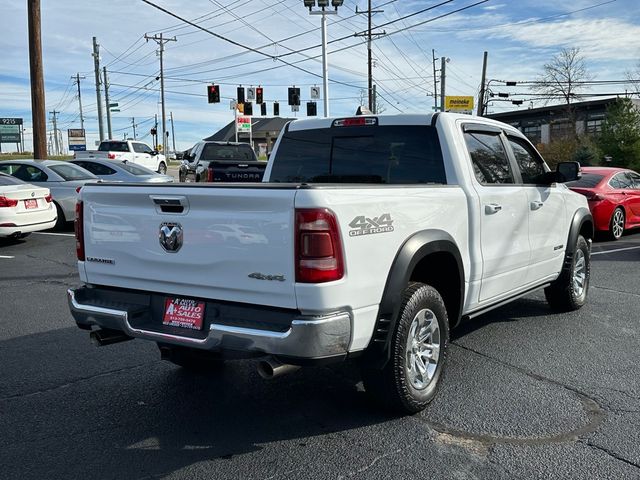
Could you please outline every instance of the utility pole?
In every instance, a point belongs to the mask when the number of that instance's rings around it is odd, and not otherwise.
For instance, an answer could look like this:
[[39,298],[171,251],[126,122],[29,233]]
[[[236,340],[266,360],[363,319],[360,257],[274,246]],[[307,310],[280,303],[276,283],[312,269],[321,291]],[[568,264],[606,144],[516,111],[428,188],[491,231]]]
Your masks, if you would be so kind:
[[109,100],[109,86],[106,65],[103,69],[104,79],[105,98],[106,110],[107,122],[108,138],[111,139],[112,137],[112,133],[111,114]]
[[60,112],[55,110],[51,112],[48,112],[53,116],[52,120],[53,126],[53,134],[55,145],[55,153],[56,155],[60,155],[60,148],[58,135],[57,122],[57,116]]
[[101,82],[99,52],[99,46],[96,37],[93,37],[93,53],[94,61],[95,81],[96,87],[97,109],[98,120],[99,130],[99,135],[100,141],[104,141],[104,134],[103,117],[101,95],[101,90],[100,88]]
[[83,76],[81,77],[78,72],[76,76],[72,76],[71,78],[74,79],[74,84],[77,85],[78,93],[79,110],[80,116],[80,121],[81,129],[84,130],[84,121],[81,97],[80,80],[83,79],[87,78]]
[[163,55],[165,42],[173,41],[177,41],[176,37],[168,38],[163,38],[163,34],[161,32],[159,35],[149,36],[145,33],[144,37],[146,41],[153,40],[159,45],[160,70],[161,92],[162,125],[162,133],[163,141],[162,139],[163,154],[166,158],[166,117],[165,110],[164,87],[163,64]]
[[172,112],[170,112],[171,127],[172,143],[173,149],[174,155],[176,151],[175,138],[174,123],[173,116]]
[[29,48],[31,95],[34,159],[47,159],[45,107],[45,98],[43,72],[42,52],[41,45],[41,17],[40,0],[27,0],[28,14]]
[[483,61],[482,76],[479,97],[477,112],[478,116],[483,116],[484,114],[485,96],[486,74],[488,59],[488,53],[486,50],[484,53]]
[[433,92],[434,100],[434,110],[438,110],[438,103],[437,82],[438,84],[437,78],[436,59],[435,55],[435,51],[436,50],[432,49],[432,58],[433,72],[434,88]]
[[131,119],[133,131],[133,137],[135,141],[137,139],[136,132],[136,128],[135,119],[133,116]]
[[373,65],[372,56],[372,37],[377,36],[385,35],[386,31],[379,33],[374,33],[372,30],[372,14],[385,12],[382,10],[372,10],[372,1],[368,0],[368,9],[365,11],[359,11],[356,5],[356,14],[368,14],[368,28],[366,34],[356,34],[356,36],[367,36],[368,64],[368,107],[371,112],[375,113],[374,99],[373,76],[372,69]]
[[441,100],[441,109],[440,111],[444,112],[445,110],[445,95],[446,97],[445,90],[446,68],[446,64],[447,58],[443,57],[441,57]]
[[157,146],[158,142],[157,140],[158,138],[157,134],[158,130],[158,121],[157,114],[155,114],[155,118],[154,129],[156,133],[153,135],[152,136],[154,144],[153,145],[153,149],[155,150]]

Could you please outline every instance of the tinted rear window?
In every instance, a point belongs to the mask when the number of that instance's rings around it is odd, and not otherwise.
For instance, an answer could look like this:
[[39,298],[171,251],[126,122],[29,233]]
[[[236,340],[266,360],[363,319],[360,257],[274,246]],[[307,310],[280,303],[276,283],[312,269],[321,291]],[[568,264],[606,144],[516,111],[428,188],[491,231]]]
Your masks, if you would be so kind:
[[341,127],[287,132],[279,145],[271,172],[271,182],[315,183],[363,183],[386,184],[446,184],[446,179],[441,150],[436,130],[429,126],[366,126],[362,127]]
[[583,173],[581,178],[577,180],[565,183],[568,187],[585,188],[593,188],[605,177],[602,175],[587,173]]
[[250,146],[225,145],[221,145],[210,143],[205,143],[200,159],[203,160],[223,160],[244,162],[249,161],[255,161],[256,159]]
[[104,141],[98,146],[98,151],[106,151],[125,152],[129,152],[129,150],[127,142],[117,141]]
[[70,181],[75,180],[94,179],[98,178],[95,175],[84,169],[80,167],[73,164],[66,164],[62,165],[53,165],[48,167],[57,174],[61,176],[65,180]]

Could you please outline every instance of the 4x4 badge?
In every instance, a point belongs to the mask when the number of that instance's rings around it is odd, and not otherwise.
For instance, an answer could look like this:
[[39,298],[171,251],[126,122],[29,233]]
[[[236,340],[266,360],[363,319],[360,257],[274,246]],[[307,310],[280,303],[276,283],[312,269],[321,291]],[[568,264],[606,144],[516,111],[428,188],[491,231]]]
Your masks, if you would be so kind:
[[371,218],[364,216],[355,217],[348,225],[353,229],[349,231],[349,236],[360,236],[364,235],[385,233],[394,231],[392,216],[386,212],[378,217]]

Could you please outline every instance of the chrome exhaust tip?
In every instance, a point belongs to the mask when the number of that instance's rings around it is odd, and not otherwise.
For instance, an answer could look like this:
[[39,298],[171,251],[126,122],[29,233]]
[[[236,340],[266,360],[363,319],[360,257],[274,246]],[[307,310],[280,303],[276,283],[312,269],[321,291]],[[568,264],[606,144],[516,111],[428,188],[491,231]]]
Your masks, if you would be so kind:
[[90,336],[91,341],[97,346],[104,346],[122,342],[134,339],[120,331],[117,330],[103,329],[91,331]]
[[268,380],[289,373],[291,373],[296,371],[301,368],[298,366],[288,364],[284,364],[278,360],[272,357],[268,357],[267,359],[262,360],[258,363],[257,370],[261,377]]

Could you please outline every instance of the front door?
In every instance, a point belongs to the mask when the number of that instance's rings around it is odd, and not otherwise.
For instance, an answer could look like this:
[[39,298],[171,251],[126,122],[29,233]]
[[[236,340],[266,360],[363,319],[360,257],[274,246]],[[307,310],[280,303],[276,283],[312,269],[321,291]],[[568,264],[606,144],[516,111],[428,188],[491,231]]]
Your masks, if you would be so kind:
[[524,138],[508,135],[507,140],[515,161],[515,166],[520,177],[527,197],[527,213],[529,224],[529,237],[531,253],[530,266],[527,273],[526,284],[535,283],[550,276],[557,274],[561,269],[568,236],[566,213],[563,193],[567,190],[561,185],[545,183],[545,169],[543,160],[533,147]]

